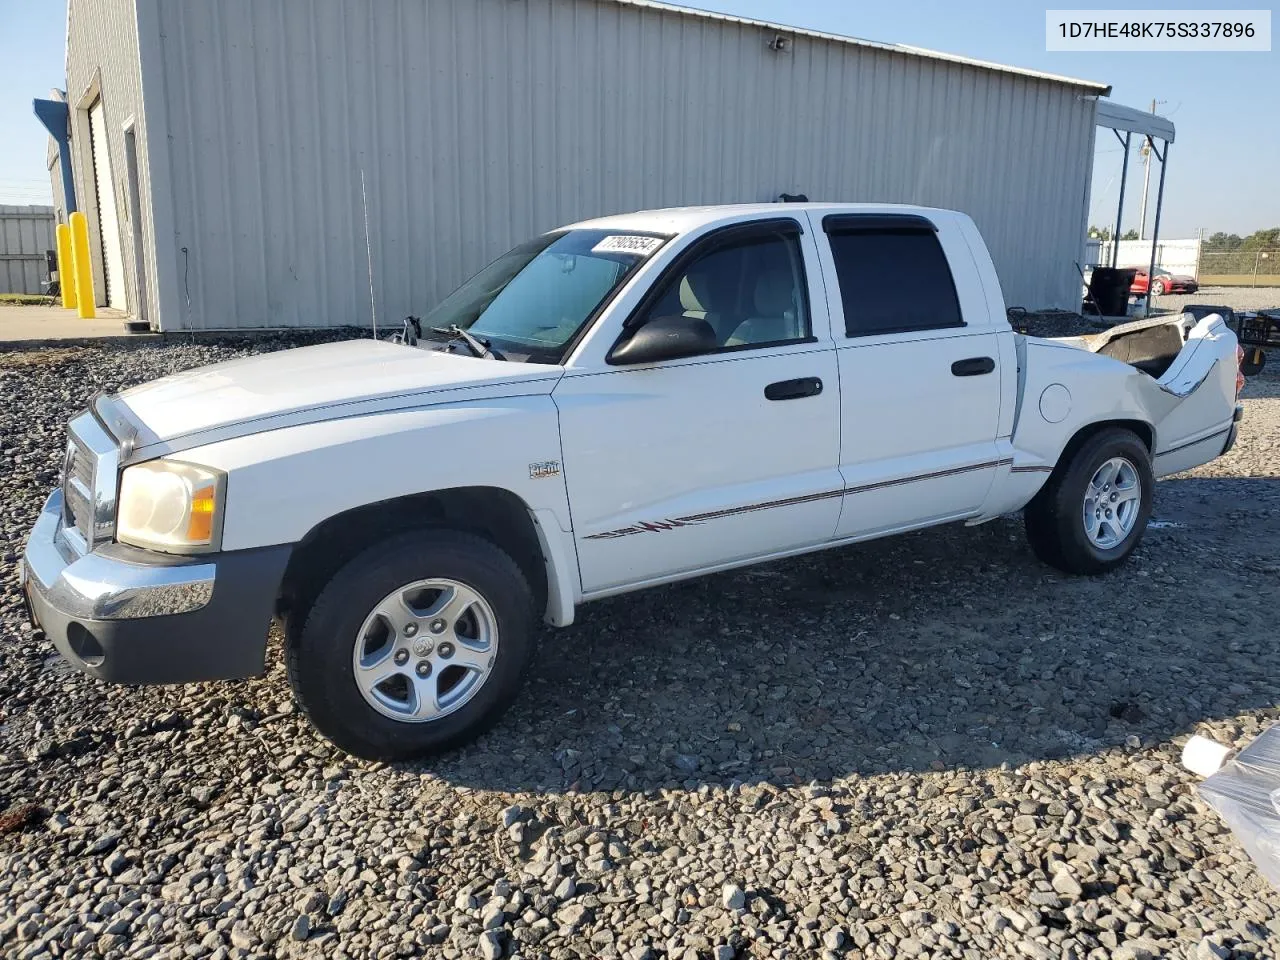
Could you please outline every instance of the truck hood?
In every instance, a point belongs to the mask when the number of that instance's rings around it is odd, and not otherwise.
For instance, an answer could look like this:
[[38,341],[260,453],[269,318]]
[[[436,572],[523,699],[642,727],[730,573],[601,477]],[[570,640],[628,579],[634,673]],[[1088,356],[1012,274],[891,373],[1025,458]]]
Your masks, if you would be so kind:
[[131,436],[135,459],[173,452],[201,444],[304,423],[446,402],[549,393],[564,372],[560,366],[483,359],[373,340],[351,340],[282,351],[214,364],[143,384],[100,402],[97,409],[117,435]]

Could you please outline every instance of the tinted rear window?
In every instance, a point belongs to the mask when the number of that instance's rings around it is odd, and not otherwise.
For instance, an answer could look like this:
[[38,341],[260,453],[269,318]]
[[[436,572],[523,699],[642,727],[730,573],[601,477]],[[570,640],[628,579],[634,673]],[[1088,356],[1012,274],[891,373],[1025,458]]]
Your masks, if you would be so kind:
[[851,337],[964,326],[953,280],[945,255],[935,233],[928,228],[902,228],[849,229],[837,228],[829,237],[844,308],[846,334]]

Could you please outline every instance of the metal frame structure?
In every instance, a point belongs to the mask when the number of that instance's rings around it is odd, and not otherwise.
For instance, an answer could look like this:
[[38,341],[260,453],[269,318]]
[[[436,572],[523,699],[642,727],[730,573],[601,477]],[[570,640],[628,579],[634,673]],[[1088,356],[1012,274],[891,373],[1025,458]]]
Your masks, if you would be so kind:
[[[1175,134],[1175,127],[1169,119],[1099,98],[1097,112],[1097,125],[1110,128],[1124,149],[1121,172],[1118,206],[1111,244],[1111,266],[1115,267],[1117,263],[1125,195],[1125,184],[1132,134],[1136,132],[1146,139],[1148,147],[1160,162],[1160,169],[1148,277],[1148,291],[1145,298],[1143,316],[1149,315],[1151,307],[1151,285],[1155,267],[1168,156]],[[1163,152],[1154,145],[1157,139],[1163,143]]]

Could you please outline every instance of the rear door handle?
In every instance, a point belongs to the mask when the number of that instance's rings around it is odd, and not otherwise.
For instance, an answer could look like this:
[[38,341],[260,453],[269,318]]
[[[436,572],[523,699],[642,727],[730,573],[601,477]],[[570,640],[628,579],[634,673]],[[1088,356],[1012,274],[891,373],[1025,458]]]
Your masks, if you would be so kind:
[[823,387],[821,379],[816,377],[807,377],[776,382],[765,387],[764,394],[768,400],[775,401],[794,399],[819,395],[822,391]]
[[952,374],[959,377],[983,375],[992,372],[995,368],[995,361],[989,357],[973,357],[955,361],[951,366]]

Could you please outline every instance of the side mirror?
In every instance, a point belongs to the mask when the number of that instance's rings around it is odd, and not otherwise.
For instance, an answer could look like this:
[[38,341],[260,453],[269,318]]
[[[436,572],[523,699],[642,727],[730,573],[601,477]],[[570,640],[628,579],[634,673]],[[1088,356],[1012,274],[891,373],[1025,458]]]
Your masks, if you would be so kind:
[[675,315],[655,318],[637,329],[627,340],[614,347],[607,360],[613,365],[649,363],[706,353],[717,349],[719,345],[714,329],[705,319]]

